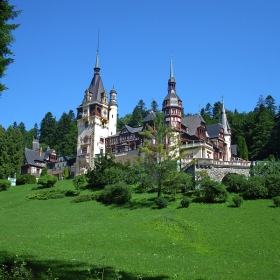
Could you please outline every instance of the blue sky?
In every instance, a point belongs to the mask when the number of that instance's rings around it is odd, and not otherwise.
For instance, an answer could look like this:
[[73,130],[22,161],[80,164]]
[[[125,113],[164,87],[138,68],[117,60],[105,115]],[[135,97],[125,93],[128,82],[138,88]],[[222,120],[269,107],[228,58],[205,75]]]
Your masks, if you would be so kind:
[[104,87],[109,92],[114,84],[118,95],[119,117],[131,112],[141,98],[149,109],[153,98],[160,106],[167,93],[167,83],[169,76],[170,59],[172,55],[177,92],[182,100],[185,113],[196,113],[209,102],[213,104],[224,96],[225,106],[228,110],[235,110],[248,112],[254,109],[260,95],[266,96],[270,94],[279,106],[280,97],[280,1],[266,0],[238,0],[234,1],[218,0],[101,0],[10,0],[10,4],[15,5],[23,11],[14,22],[22,25],[13,33],[17,41],[12,44],[12,50],[15,54],[15,62],[9,66],[6,77],[1,81],[10,89],[3,92],[0,99],[1,125],[6,128],[14,122],[23,122],[27,129],[31,129],[35,122],[39,124],[47,112],[51,112],[58,120],[64,111],[75,110],[80,104],[93,76],[97,46],[98,28],[100,32],[100,66]]

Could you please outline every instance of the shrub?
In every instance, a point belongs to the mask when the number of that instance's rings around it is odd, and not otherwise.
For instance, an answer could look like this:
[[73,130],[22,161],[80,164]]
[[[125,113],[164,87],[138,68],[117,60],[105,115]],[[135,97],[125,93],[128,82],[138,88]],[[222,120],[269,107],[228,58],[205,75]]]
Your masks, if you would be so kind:
[[42,177],[48,175],[48,173],[47,175],[48,169],[47,168],[43,168],[41,172],[40,177]]
[[222,184],[218,182],[212,180],[208,178],[207,178],[203,180],[200,185],[201,189],[204,194],[204,198],[205,202],[215,203],[216,202],[224,202],[227,200],[228,196],[228,192],[226,191],[226,187]]
[[70,197],[79,195],[79,190],[78,192],[74,190],[65,190],[64,192],[65,196]]
[[36,184],[37,182],[36,177],[34,175],[28,174],[24,174],[22,175],[17,175],[16,185],[32,184]]
[[58,178],[50,175],[46,175],[44,176],[39,178],[38,183],[40,185],[44,188],[49,188],[54,186],[58,179],[56,179]]
[[181,201],[181,207],[184,208],[188,208],[191,202],[191,199],[187,197],[183,197]]
[[49,199],[61,198],[65,197],[64,191],[60,190],[52,189],[53,190],[48,190],[42,191],[28,195],[27,198],[30,199],[46,200]]
[[122,204],[124,204],[130,201],[132,196],[131,188],[125,183],[124,182],[121,182],[111,185],[105,187],[100,196],[98,199],[100,201],[104,203],[105,204],[113,204],[113,203],[121,205]]
[[87,180],[85,175],[83,174],[79,175],[77,175],[73,180],[74,188],[75,186],[76,190],[80,190],[81,189],[87,185]]
[[168,200],[163,197],[157,197],[155,200],[155,202],[158,208],[161,209],[166,208],[168,205]]
[[260,176],[252,176],[254,177],[249,177],[247,181],[244,183],[242,193],[243,191],[243,197],[247,199],[254,199],[263,198],[267,197],[268,193],[268,190],[265,186],[265,178]]
[[233,173],[229,173],[223,178],[222,183],[227,187],[227,191],[230,192],[238,193],[242,190],[243,186],[246,181],[246,176],[242,174],[243,175]]
[[67,167],[63,169],[62,172],[63,180],[67,180],[69,177],[69,170]]
[[265,176],[265,186],[268,190],[268,195],[269,197],[273,197],[280,196],[280,176],[276,174],[277,175],[269,175]]
[[65,198],[65,194],[61,193],[56,193],[52,195],[51,198],[52,199],[56,199]]
[[92,200],[92,195],[88,194],[83,194],[85,195],[81,195],[76,197],[71,200],[72,203],[78,203],[90,201]]
[[10,181],[5,179],[1,179],[0,182],[0,191],[5,191],[9,189],[11,185],[11,182]]
[[235,207],[240,207],[243,202],[243,197],[239,195],[236,195],[232,197],[232,200]]
[[276,207],[280,207],[280,196],[277,196],[273,198],[273,202]]

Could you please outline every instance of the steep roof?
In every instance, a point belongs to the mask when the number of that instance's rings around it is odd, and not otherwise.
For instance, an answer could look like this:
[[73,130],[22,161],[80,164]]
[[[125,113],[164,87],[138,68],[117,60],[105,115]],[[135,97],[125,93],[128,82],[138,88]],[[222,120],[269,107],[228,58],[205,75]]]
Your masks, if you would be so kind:
[[97,50],[96,61],[94,69],[94,77],[93,77],[88,89],[91,94],[91,102],[101,102],[101,94],[105,92],[103,85],[103,83],[99,71],[100,73],[99,60],[99,50]]
[[237,145],[235,144],[233,145],[231,145],[232,154],[236,156],[237,156]]
[[224,106],[224,102],[222,102],[222,109],[220,117],[220,121],[221,125],[224,130],[224,134],[226,135],[231,134],[229,133],[230,127],[227,120],[226,111]]
[[142,122],[144,123],[147,122],[154,121],[152,120],[156,117],[156,113],[154,111],[150,111],[148,115],[144,118]]
[[40,157],[39,151],[37,151],[25,148],[24,154],[25,156],[25,160],[27,164],[35,166],[40,166],[40,167],[45,163],[44,156],[45,154],[43,153],[42,152]]
[[207,125],[206,126],[206,127],[208,134],[210,138],[218,138],[218,137],[220,133],[220,131],[222,127],[220,123],[215,123],[217,124]]
[[133,128],[135,127],[131,127],[127,125],[125,125],[126,129],[131,133],[134,133],[142,131],[143,127],[144,126],[137,127]]
[[205,123],[204,118],[203,120],[202,116],[197,114],[198,115],[194,115],[183,117],[180,122],[188,128],[188,134],[191,135],[195,135],[196,132],[198,127],[200,127],[201,123]]

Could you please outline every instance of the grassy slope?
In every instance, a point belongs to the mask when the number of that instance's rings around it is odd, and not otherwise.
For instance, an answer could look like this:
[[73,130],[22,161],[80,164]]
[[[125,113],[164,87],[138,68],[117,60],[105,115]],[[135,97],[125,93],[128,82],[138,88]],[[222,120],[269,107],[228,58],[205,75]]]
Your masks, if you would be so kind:
[[[280,255],[279,251],[280,243],[280,221],[279,208],[269,207],[273,204],[270,200],[246,201],[241,208],[232,208],[225,204],[210,205],[192,203],[188,209],[178,209],[179,201],[174,202],[163,210],[152,209],[149,199],[155,195],[134,195],[133,202],[125,207],[105,206],[94,201],[76,204],[70,202],[72,198],[41,201],[35,200],[31,201],[26,199],[26,195],[33,192],[30,185],[13,187],[6,192],[0,192],[0,218],[1,236],[0,251],[4,260],[5,254],[22,255],[35,271],[38,267],[45,271],[50,267],[55,275],[62,279],[85,279],[88,267],[94,271],[106,266],[107,279],[113,279],[108,275],[118,268],[124,279],[136,279],[139,273],[146,279],[279,279]],[[73,189],[71,182],[58,182],[55,188]]]

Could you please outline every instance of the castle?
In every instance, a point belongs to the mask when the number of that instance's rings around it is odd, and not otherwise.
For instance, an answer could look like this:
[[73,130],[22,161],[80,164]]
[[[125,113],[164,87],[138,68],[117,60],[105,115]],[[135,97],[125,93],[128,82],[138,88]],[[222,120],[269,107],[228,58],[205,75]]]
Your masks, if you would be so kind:
[[[88,89],[85,92],[83,100],[81,105],[77,107],[77,115],[78,137],[77,144],[76,175],[86,173],[88,169],[94,168],[94,162],[96,155],[108,152],[112,153],[115,157],[115,161],[123,163],[136,161],[139,155],[138,146],[142,144],[143,140],[139,133],[144,129],[146,124],[152,124],[155,113],[151,111],[143,121],[143,126],[134,128],[127,125],[117,132],[117,115],[118,111],[117,98],[117,91],[113,88],[109,94],[109,100],[107,92],[104,88],[100,74],[99,59],[99,51],[97,51],[94,75]],[[167,125],[176,129],[180,133],[183,144],[186,149],[185,155],[183,160],[186,164],[194,159],[202,159],[216,161],[231,161],[235,159],[236,155],[236,146],[231,146],[231,130],[227,120],[226,112],[224,102],[222,102],[221,114],[219,123],[207,126],[200,114],[182,117],[182,101],[176,92],[176,83],[173,72],[173,65],[171,59],[170,64],[170,76],[168,80],[168,92],[162,103],[162,110],[164,114],[164,120]]]

